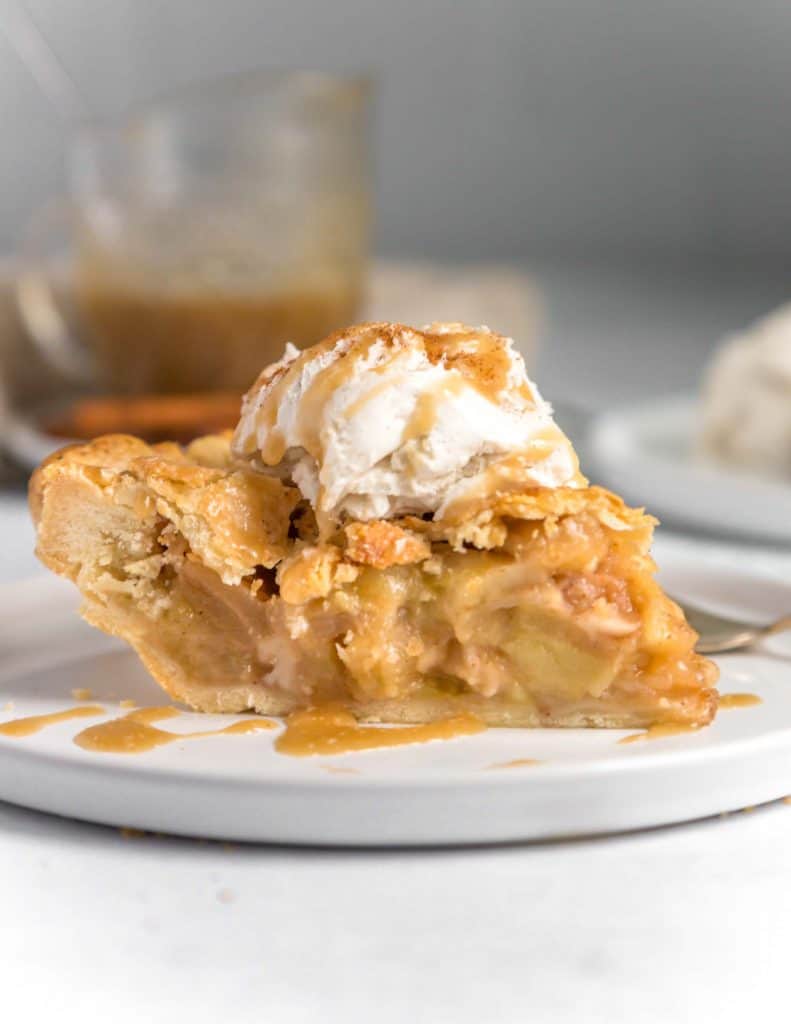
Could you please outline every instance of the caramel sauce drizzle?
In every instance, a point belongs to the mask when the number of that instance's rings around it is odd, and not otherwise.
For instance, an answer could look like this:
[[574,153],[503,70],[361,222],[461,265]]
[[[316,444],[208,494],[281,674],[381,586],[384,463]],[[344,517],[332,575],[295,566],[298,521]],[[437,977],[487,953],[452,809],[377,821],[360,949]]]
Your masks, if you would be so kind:
[[91,705],[85,705],[63,711],[40,715],[24,717],[7,722],[0,725],[0,734],[16,738],[26,737],[36,733],[46,727],[73,719],[100,715],[105,713],[105,709],[99,706]]
[[267,410],[267,420],[269,420],[268,432],[261,448],[261,456],[264,463],[270,466],[276,466],[281,462],[286,452],[287,448],[286,442],[281,430],[276,425],[276,408],[273,407],[273,414],[270,416]]
[[[507,387],[510,362],[502,338],[498,335],[476,330],[470,331],[459,324],[459,331],[433,333],[429,327],[424,337],[424,345],[429,359],[434,363],[443,361],[448,368],[456,370],[484,397],[496,403],[499,394]],[[530,402],[535,400],[528,387],[523,386],[523,394]]]
[[156,727],[153,723],[176,717],[182,712],[176,707],[150,707],[135,710],[126,715],[85,729],[74,738],[74,743],[84,749],[95,752],[132,754],[146,751],[174,742],[211,736],[253,733],[274,728],[274,722],[258,717],[245,719],[216,730],[205,730],[187,733],[174,733]]
[[671,723],[659,723],[651,725],[643,732],[630,735],[623,738],[618,741],[619,744],[625,744],[639,741],[659,739],[679,734],[697,731],[699,727],[695,724],[687,723]]
[[[327,705],[295,712],[286,719],[286,727],[275,742],[275,749],[282,754],[297,756],[337,754],[379,748],[388,748],[472,735],[486,730],[486,725],[474,715],[462,714],[426,724],[391,728],[360,725],[350,712],[341,706]],[[275,728],[275,723],[259,716],[251,716],[218,729],[179,733],[163,730],[155,724],[178,716],[181,710],[171,706],[137,708],[120,717],[88,727],[75,736],[73,742],[83,749],[100,753],[136,754],[179,741],[223,735],[251,734]],[[103,706],[84,705],[63,711],[17,719],[0,725],[0,734],[18,738],[31,735],[48,726],[74,719],[105,714]],[[326,770],[335,774],[356,774],[356,769],[328,764]],[[496,767],[505,767],[538,763],[525,759]]]
[[[470,385],[490,401],[496,401],[507,384],[510,362],[500,336],[463,330],[449,333],[416,332],[408,329],[412,345],[421,343],[431,363],[444,362],[448,369],[456,371],[456,375],[444,380],[436,391],[420,396],[411,421],[406,428],[402,442],[429,433],[435,422],[439,400],[443,394],[459,392]],[[379,324],[353,339],[348,350],[339,354],[325,367],[317,373],[300,399],[300,421],[307,425],[300,443],[317,460],[323,455],[321,439],[314,425],[319,423],[321,410],[331,395],[357,372],[359,364],[364,361],[372,346],[381,341],[392,345],[401,326]],[[302,353],[270,382],[259,414],[259,435],[262,426],[266,431],[266,438],[260,452],[265,465],[275,465],[282,461],[286,448],[282,433],[277,426],[277,415],[283,396],[308,362],[331,350],[343,338],[343,332],[338,332]],[[380,392],[394,385],[388,381],[362,396],[344,411],[345,417],[351,417]],[[523,396],[530,401],[535,401],[535,395],[524,385]]]
[[757,705],[763,703],[762,698],[755,694],[747,693],[730,693],[720,695],[719,708],[724,709],[745,707]]
[[437,420],[440,406],[445,397],[462,393],[468,385],[463,376],[458,375],[447,377],[441,380],[431,389],[420,393],[417,397],[413,412],[402,433],[401,445],[411,440],[426,436],[433,430]]
[[374,335],[356,343],[348,353],[342,353],[318,373],[300,399],[299,419],[302,424],[302,443],[304,448],[318,460],[324,456],[324,446],[318,432],[318,427],[324,407],[332,395],[337,390],[357,373],[359,363],[365,360],[370,349],[377,339]]
[[464,714],[426,724],[391,728],[359,724],[352,714],[342,707],[329,705],[294,712],[287,718],[285,730],[275,739],[275,749],[284,754],[295,756],[327,755],[429,742],[433,740],[444,740],[480,733],[486,729],[486,725],[474,715]]
[[555,423],[550,423],[537,432],[524,448],[503,457],[491,463],[457,499],[449,505],[443,518],[451,522],[459,522],[470,517],[488,502],[491,496],[522,492],[527,488],[537,485],[532,475],[541,462],[553,455],[558,448],[565,448],[574,466],[573,475],[565,486],[586,486],[588,481],[580,472],[578,458],[569,440]]
[[490,770],[510,769],[514,768],[535,766],[543,763],[539,760],[530,758],[519,758],[504,762],[493,763],[486,768]]
[[[301,372],[307,362],[328,352],[341,340],[337,334],[330,336],[302,353],[272,381],[268,388],[258,415],[259,421],[258,434],[262,426],[266,428],[266,439],[261,451],[261,456],[265,464],[273,466],[282,461],[286,450],[285,438],[277,425],[277,416],[284,394]],[[365,354],[376,339],[371,337],[354,346],[348,353],[341,353],[315,376],[300,400],[300,421],[305,424],[318,424],[321,407],[331,393],[355,372],[357,359]],[[317,460],[321,454],[321,441],[315,428],[308,426],[307,436],[301,438],[302,446]]]
[[385,379],[368,390],[354,401],[344,408],[343,415],[347,419],[351,419],[361,411],[368,403],[381,395],[391,389],[397,388],[405,379],[402,375],[397,380]]

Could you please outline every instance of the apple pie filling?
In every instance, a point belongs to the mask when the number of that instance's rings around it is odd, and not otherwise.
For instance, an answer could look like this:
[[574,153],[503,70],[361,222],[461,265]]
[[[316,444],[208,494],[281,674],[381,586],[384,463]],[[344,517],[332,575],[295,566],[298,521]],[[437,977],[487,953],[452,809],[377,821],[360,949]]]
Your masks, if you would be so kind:
[[350,708],[361,721],[426,722],[469,711],[490,725],[639,727],[658,722],[706,724],[716,711],[716,666],[694,652],[695,636],[676,605],[658,588],[649,551],[653,520],[597,487],[536,488],[499,494],[468,506],[460,519],[405,516],[400,519],[345,522],[321,536],[310,508],[286,485],[242,467],[228,455],[227,440],[202,441],[183,452],[172,446],[153,447],[119,436],[65,451],[39,470],[31,491],[41,554],[49,566],[76,581],[84,597],[83,614],[93,624],[130,642],[154,677],[177,699],[204,711],[256,711],[278,715],[325,702]]
[[509,522],[503,544],[490,551],[433,541],[393,523],[357,524],[328,544],[295,540],[292,553],[271,569],[261,567],[231,587],[190,552],[182,537],[166,529],[159,537],[166,550],[158,591],[167,594],[146,632],[172,638],[174,660],[183,642],[191,646],[191,671],[223,684],[223,665],[229,686],[243,681],[280,695],[284,709],[338,701],[374,708],[388,705],[443,709],[462,706],[487,720],[578,725],[611,719],[636,725],[658,720],[699,720],[714,708],[712,665],[692,652],[693,635],[676,606],[663,595],[649,573],[650,559],[594,515],[583,513],[551,520]]

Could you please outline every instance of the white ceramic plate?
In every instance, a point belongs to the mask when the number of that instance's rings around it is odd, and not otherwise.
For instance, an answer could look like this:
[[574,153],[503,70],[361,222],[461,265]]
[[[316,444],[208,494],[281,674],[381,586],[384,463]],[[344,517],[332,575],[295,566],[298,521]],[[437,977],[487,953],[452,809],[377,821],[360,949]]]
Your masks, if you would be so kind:
[[685,523],[710,532],[736,534],[758,540],[791,543],[791,485],[753,477],[703,462],[693,456],[694,434],[699,417],[696,400],[683,396],[673,396],[600,415],[590,426],[582,464],[588,475],[623,495],[627,501],[642,506],[670,521]]
[[[333,757],[291,758],[274,753],[271,733],[201,739],[128,756],[88,753],[72,743],[75,732],[100,718],[65,722],[22,740],[0,736],[0,798],[41,810],[100,823],[211,838],[324,845],[418,845],[540,839],[632,829],[687,820],[775,799],[791,792],[791,643],[778,638],[771,652],[723,658],[722,690],[758,693],[764,704],[721,712],[714,726],[700,732],[619,746],[623,732],[587,730],[496,730],[459,740]],[[162,704],[162,695],[130,652],[79,621],[73,589],[58,579],[44,577],[0,590],[0,721],[72,707],[71,688],[87,687],[110,714],[118,714],[118,699],[133,698],[140,704]],[[737,612],[734,595],[760,618],[788,609],[791,591],[783,584],[738,574],[725,574],[665,558],[664,583]],[[187,731],[227,724],[227,718],[186,713],[167,727]],[[539,759],[538,766],[504,768],[491,766],[522,758]]]

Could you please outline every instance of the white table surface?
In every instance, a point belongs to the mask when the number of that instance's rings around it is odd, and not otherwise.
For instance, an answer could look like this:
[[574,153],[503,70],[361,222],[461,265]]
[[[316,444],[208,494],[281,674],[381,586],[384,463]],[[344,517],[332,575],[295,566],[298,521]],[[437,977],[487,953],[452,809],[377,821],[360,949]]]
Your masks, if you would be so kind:
[[[638,1024],[788,1021],[788,956],[791,945],[791,806],[781,802],[723,818],[636,834],[571,842],[460,850],[368,852],[248,847],[149,837],[125,838],[115,830],[75,823],[0,804],[0,1000],[7,1021],[145,1021],[316,1022],[504,1022]],[[625,360],[618,372],[605,373],[585,347],[585,337],[608,344],[613,355],[628,355],[644,308],[655,310],[673,360],[653,356],[647,392],[682,386],[702,360],[701,350],[684,344],[686,338],[719,328],[720,319],[757,314],[769,288],[718,292],[722,300],[668,288],[635,295],[633,286],[568,274],[551,277],[550,296],[572,297],[572,312],[561,314],[544,359],[551,393],[579,399],[563,371],[571,355],[586,384],[585,399],[606,400],[627,385],[632,398],[645,381]],[[0,583],[37,572],[31,553],[32,536],[21,497],[0,496]],[[716,562],[739,563],[791,579],[791,553],[667,536],[660,544],[687,544]],[[664,321],[681,302],[672,331]],[[609,344],[605,322],[616,321]]]

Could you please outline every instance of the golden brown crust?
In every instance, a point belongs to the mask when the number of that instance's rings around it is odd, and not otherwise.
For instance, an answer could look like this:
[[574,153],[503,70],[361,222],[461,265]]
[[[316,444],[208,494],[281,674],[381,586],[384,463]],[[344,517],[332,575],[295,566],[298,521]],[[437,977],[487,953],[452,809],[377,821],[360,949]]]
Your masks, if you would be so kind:
[[337,586],[355,580],[358,571],[355,566],[345,563],[339,548],[328,545],[317,546],[310,545],[298,548],[280,563],[277,570],[277,581],[279,589],[279,595],[287,604],[300,605],[312,600],[324,598]]
[[491,550],[502,546],[505,542],[508,522],[521,520],[531,522],[545,521],[553,524],[563,517],[583,514],[594,517],[612,530],[642,534],[648,545],[657,520],[640,509],[628,507],[620,497],[598,486],[581,487],[531,488],[518,492],[492,494],[464,507],[464,515],[449,517],[439,520],[427,520],[409,516],[395,522],[436,542],[445,541],[457,549],[469,544],[481,549]]
[[[290,551],[289,531],[290,517],[300,494],[276,479],[264,476],[230,460],[220,469],[228,438],[208,438],[194,443],[186,452],[174,444],[149,445],[128,435],[109,435],[83,445],[70,446],[53,455],[34,473],[30,485],[30,504],[34,519],[39,525],[47,487],[80,485],[102,495],[107,506],[121,505],[132,500],[143,515],[156,515],[179,530],[192,550],[226,582],[237,582],[260,566],[273,567]],[[46,549],[40,544],[42,559],[47,560]]]
[[367,522],[354,522],[343,528],[346,540],[345,557],[352,562],[371,566],[377,569],[383,569],[396,565],[406,565],[418,563],[428,558],[431,553],[430,541],[412,531],[392,522],[381,520]]

